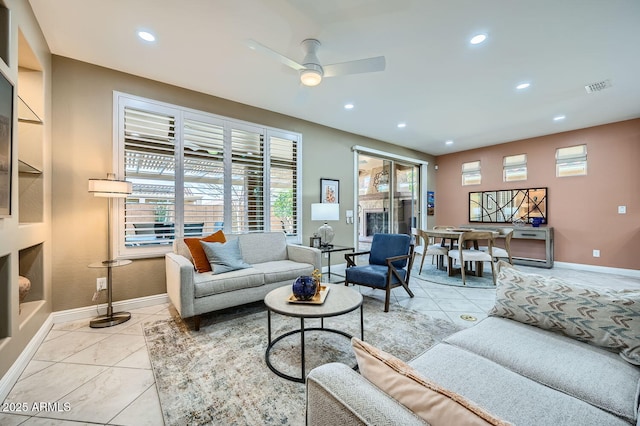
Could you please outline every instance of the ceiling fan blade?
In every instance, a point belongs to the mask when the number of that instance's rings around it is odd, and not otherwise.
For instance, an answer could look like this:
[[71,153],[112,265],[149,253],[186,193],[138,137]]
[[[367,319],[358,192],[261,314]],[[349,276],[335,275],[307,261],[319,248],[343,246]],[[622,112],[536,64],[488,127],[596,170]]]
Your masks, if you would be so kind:
[[330,77],[344,75],[373,72],[384,71],[386,66],[386,61],[384,56],[351,61],[323,66],[324,72],[324,77]]
[[258,51],[271,57],[279,61],[285,65],[298,71],[304,69],[305,67],[297,62],[281,54],[258,42],[249,38],[248,40],[245,40],[245,45],[251,49]]

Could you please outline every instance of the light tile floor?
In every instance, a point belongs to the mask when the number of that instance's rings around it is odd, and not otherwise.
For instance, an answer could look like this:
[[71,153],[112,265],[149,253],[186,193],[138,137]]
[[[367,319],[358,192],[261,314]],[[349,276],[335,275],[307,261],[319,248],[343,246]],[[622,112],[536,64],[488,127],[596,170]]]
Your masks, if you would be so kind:
[[[0,425],[60,425],[64,426],[91,425],[163,425],[162,415],[142,329],[143,324],[168,317],[176,310],[165,304],[132,311],[132,319],[126,323],[106,329],[92,329],[88,327],[88,320],[84,320],[54,325],[5,401],[0,407]],[[450,320],[464,327],[472,326],[475,322],[462,320],[460,315],[467,314],[482,319],[493,305],[495,297],[495,289],[450,287],[420,280],[415,273],[410,285],[416,297],[410,298],[402,288],[392,290],[393,303],[436,317]],[[546,275],[552,275],[574,282],[596,286],[618,288],[640,288],[640,279],[614,275],[555,268],[551,270],[518,266],[521,270]],[[358,287],[364,294],[383,299],[382,291]],[[17,412],[26,403],[29,413]],[[56,403],[48,406],[39,403]],[[38,409],[32,411],[35,402]]]

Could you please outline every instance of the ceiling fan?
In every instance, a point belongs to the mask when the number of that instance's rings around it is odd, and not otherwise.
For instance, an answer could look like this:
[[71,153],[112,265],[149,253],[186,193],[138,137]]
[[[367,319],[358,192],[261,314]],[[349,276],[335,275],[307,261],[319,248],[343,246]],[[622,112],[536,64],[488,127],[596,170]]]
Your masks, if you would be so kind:
[[381,56],[351,61],[326,65],[321,65],[316,53],[321,44],[317,39],[306,39],[300,42],[305,55],[301,64],[269,48],[254,40],[247,40],[246,45],[251,49],[260,51],[278,60],[285,65],[295,70],[299,71],[301,83],[306,86],[316,86],[322,81],[323,77],[330,77],[362,73],[384,71],[386,64],[385,57]]

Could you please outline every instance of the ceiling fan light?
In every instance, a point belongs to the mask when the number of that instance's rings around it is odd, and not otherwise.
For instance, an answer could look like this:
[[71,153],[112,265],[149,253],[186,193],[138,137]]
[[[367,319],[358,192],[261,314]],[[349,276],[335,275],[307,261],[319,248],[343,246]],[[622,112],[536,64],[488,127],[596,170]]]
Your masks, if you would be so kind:
[[300,71],[300,80],[303,85],[312,87],[318,85],[322,80],[322,75],[319,71],[312,69],[304,69]]

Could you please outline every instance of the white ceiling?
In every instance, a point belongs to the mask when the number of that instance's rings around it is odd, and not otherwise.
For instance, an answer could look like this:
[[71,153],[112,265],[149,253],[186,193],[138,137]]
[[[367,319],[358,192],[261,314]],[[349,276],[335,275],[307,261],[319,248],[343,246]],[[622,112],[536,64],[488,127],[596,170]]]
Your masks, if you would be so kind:
[[[640,117],[640,0],[452,0],[169,0],[29,0],[53,53],[277,112],[436,155]],[[247,48],[243,41],[253,39],[297,61],[302,61],[301,40],[316,37],[322,44],[317,56],[326,64],[382,55],[386,56],[386,71],[331,78],[312,88],[301,86],[296,72],[272,58]],[[588,95],[583,86],[610,78],[613,88]],[[154,45],[143,42],[135,36],[138,29],[147,29],[158,37]],[[480,31],[488,34],[487,42],[473,47],[468,40]],[[514,87],[522,81],[531,81],[531,88],[518,92]],[[551,119],[561,113],[567,119],[557,123]],[[351,101],[356,107],[348,112],[342,106]],[[396,128],[398,122],[406,122],[406,129]]]

